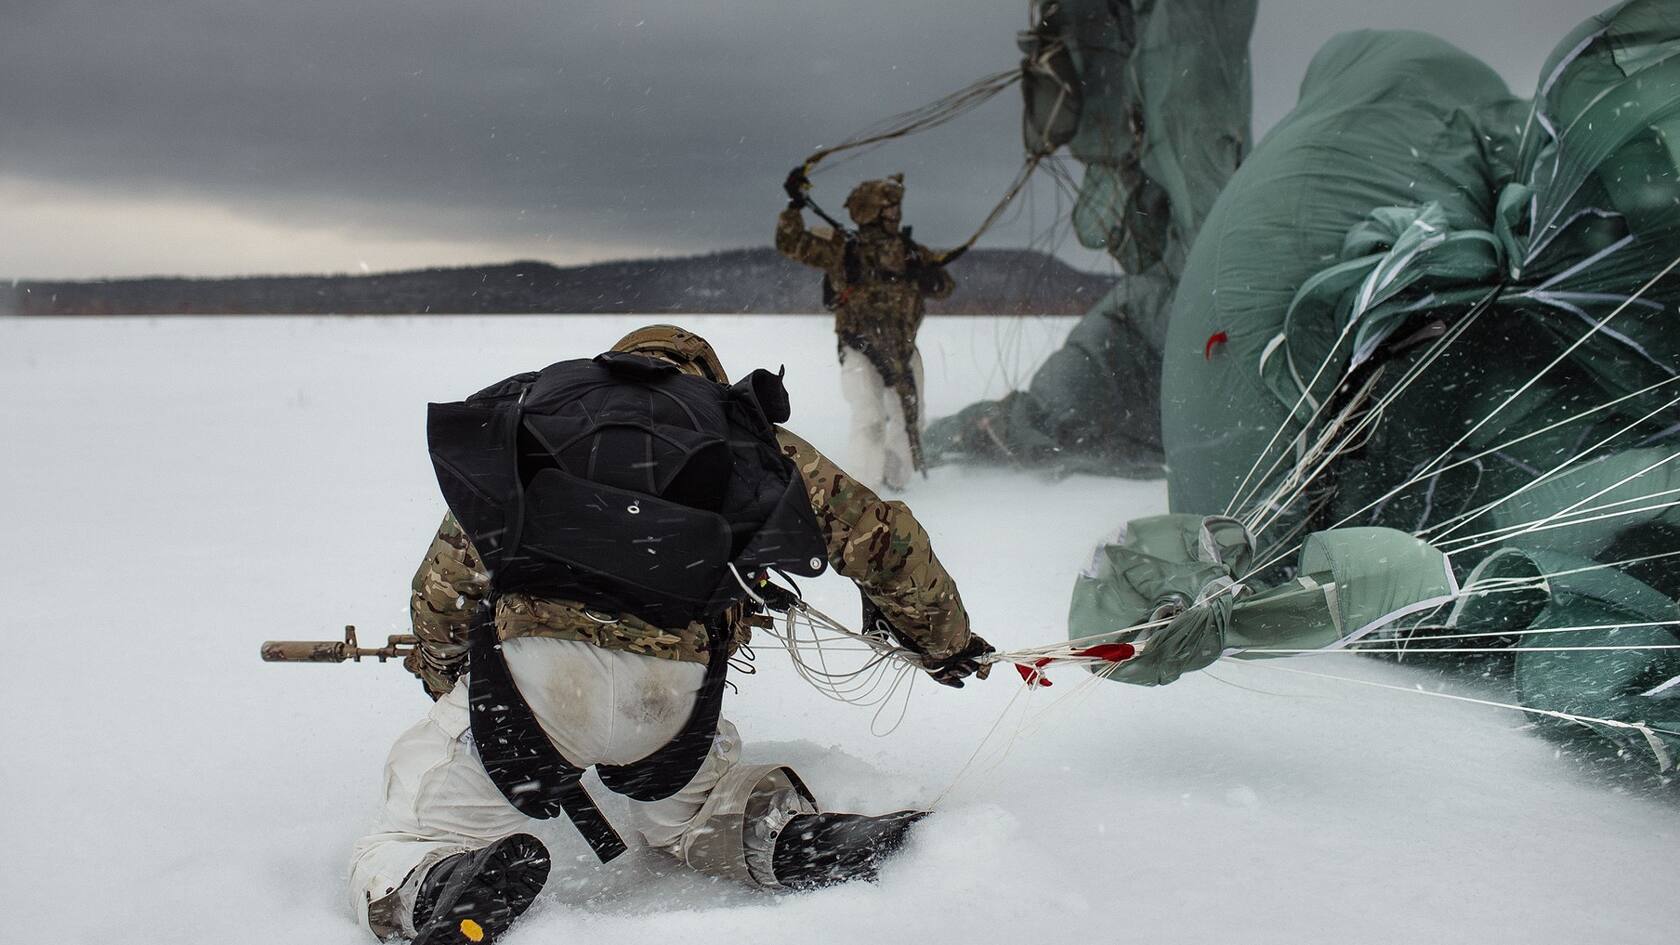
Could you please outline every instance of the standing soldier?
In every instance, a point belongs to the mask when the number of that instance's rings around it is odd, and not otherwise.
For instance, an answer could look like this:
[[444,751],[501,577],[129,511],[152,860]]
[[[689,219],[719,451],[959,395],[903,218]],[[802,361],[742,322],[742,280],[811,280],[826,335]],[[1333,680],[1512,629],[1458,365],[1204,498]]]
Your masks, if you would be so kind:
[[733,387],[706,341],[673,325],[633,331],[607,353],[507,379],[460,404],[433,404],[427,436],[450,510],[414,578],[411,611],[417,644],[407,663],[437,702],[427,718],[400,737],[389,756],[380,822],[353,849],[350,892],[360,920],[380,939],[406,938],[420,945],[493,941],[530,904],[548,878],[549,851],[526,831],[531,819],[567,815],[603,862],[625,850],[622,841],[577,779],[590,766],[610,790],[632,798],[628,822],[647,845],[706,873],[768,888],[806,888],[870,876],[922,812],[904,811],[877,817],[821,812],[798,775],[782,765],[741,765],[738,732],[719,713],[729,659],[748,639],[755,610],[792,606],[757,569],[780,566],[809,575],[831,567],[858,585],[873,627],[896,638],[936,681],[959,688],[968,675],[985,676],[988,643],[972,632],[956,586],[934,555],[927,534],[902,502],[883,501],[780,425],[788,406],[779,376],[759,370]]
[[920,444],[922,367],[915,340],[925,312],[924,297],[946,298],[955,285],[944,267],[954,256],[935,253],[911,239],[909,227],[901,229],[902,174],[861,183],[849,194],[844,206],[857,226],[855,233],[836,225],[832,233],[806,230],[801,210],[810,204],[804,193],[810,187],[802,169],[795,169],[784,185],[791,202],[779,217],[774,240],[777,250],[791,259],[824,270],[824,304],[835,313],[843,392],[852,410],[851,459],[866,480],[898,491],[908,484],[912,470],[924,470]]

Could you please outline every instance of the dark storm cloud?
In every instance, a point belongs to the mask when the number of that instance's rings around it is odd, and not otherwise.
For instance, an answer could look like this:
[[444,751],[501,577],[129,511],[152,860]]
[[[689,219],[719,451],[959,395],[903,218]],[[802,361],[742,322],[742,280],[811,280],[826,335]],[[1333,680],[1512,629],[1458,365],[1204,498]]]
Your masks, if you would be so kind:
[[[506,244],[562,240],[573,255],[612,255],[620,246],[672,252],[765,242],[785,171],[809,150],[1015,62],[1014,32],[1026,25],[1026,0],[934,3],[911,0],[574,2],[399,0],[239,0],[0,0],[0,176],[96,195],[219,203],[281,223]],[[1281,115],[1310,53],[1333,31],[1363,25],[1432,26],[1503,68],[1521,90],[1556,37],[1598,5],[1590,0],[1491,0],[1395,5],[1369,0],[1263,0],[1256,35],[1256,118],[1264,125]],[[879,153],[819,180],[819,196],[836,206],[847,183],[863,175],[903,169],[910,177],[909,216],[923,239],[955,241],[976,225],[1020,162],[1016,97],[1010,94],[958,123]],[[1020,245],[1057,215],[1046,187],[999,240]],[[85,274],[122,270],[120,259],[89,259]],[[277,245],[274,268],[286,268],[287,252]]]
[[[317,214],[350,201],[424,227],[427,208],[473,208],[506,230],[597,227],[650,240],[700,245],[762,240],[783,173],[811,147],[1009,62],[1021,14],[943,17],[876,0],[794,9],[780,2],[624,4],[396,2],[247,4],[186,0],[167,4],[42,3],[14,12],[0,42],[0,123],[6,172],[85,184],[257,197]],[[986,153],[922,157],[921,165],[961,164],[960,179],[1007,176],[1014,161],[1012,105],[998,104],[990,115],[998,143]],[[935,56],[924,42],[939,37]]]

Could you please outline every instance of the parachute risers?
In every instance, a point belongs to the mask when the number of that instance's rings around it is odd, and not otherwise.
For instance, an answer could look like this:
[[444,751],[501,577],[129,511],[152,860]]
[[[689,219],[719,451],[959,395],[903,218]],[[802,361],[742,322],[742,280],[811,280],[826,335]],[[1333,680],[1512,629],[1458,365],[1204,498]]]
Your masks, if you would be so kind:
[[[1133,658],[1137,653],[1137,647],[1129,643],[1104,643],[1071,652],[1070,657],[1082,660],[1094,659],[1117,665]],[[1055,662],[1066,661],[1070,658],[1040,657],[1029,662],[1014,662],[1015,668],[1029,688],[1049,687],[1053,684],[1041,670]]]

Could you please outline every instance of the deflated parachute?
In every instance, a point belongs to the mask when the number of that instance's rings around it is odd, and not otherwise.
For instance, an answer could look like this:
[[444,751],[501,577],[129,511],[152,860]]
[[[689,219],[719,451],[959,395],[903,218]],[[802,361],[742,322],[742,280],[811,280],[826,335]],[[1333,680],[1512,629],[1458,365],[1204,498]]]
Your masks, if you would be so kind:
[[[1256,0],[1044,0],[1034,5],[1038,28],[1023,35],[1026,147],[1031,154],[1062,143],[1085,167],[1071,219],[1083,246],[1106,249],[1128,273],[1111,293],[1080,321],[1065,345],[1038,372],[1028,389],[932,423],[922,439],[931,462],[971,459],[1052,464],[1104,473],[1158,475],[1163,455],[1158,401],[1162,347],[1174,287],[1201,222],[1249,148],[1250,85],[1247,49]],[[1047,50],[1065,50],[1065,56],[1044,57]]]
[[1470,666],[1485,678],[1509,678],[1514,696],[1485,698],[1672,769],[1680,755],[1680,317],[1680,10],[1666,0],[1631,0],[1580,26],[1546,61],[1533,102],[1516,100],[1487,66],[1433,36],[1369,31],[1337,37],[1310,63],[1297,107],[1246,159],[1248,2],[1068,0],[1038,4],[1039,27],[1023,37],[1026,145],[1033,165],[1062,143],[1086,165],[1072,221],[1083,242],[1108,249],[1129,273],[1023,390],[933,424],[926,437],[932,459],[999,459],[1129,475],[1166,470],[1173,514],[1132,522],[1100,550],[1074,591],[1069,642],[1003,654],[1036,687],[1049,663],[1074,660],[1119,680],[1155,686],[1223,658],[1366,652]]
[[1671,768],[1680,751],[1680,273],[1680,7],[1660,0],[1633,0],[1589,21],[1563,41],[1543,68],[1534,102],[1515,101],[1492,70],[1443,41],[1419,33],[1361,32],[1336,38],[1310,64],[1298,105],[1233,175],[1204,221],[1172,289],[1159,403],[1173,517],[1133,523],[1077,584],[1069,626],[1075,640],[1124,639],[1137,645],[1135,666],[1104,672],[1134,682],[1164,682],[1223,655],[1374,650],[1510,674],[1517,703],[1567,733],[1592,733]]

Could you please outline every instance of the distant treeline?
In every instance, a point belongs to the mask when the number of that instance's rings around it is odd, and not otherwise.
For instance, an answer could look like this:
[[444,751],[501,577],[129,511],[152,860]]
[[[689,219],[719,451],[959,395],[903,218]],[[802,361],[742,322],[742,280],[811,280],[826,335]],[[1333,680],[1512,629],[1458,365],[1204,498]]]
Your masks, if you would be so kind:
[[[357,276],[289,276],[204,279],[158,278],[71,282],[22,282],[0,287],[0,314],[64,316],[127,315],[597,313],[821,313],[820,273],[789,261],[770,249],[747,249],[678,258],[660,258],[565,267],[539,262],[409,271]],[[1085,312],[1114,284],[1114,277],[1080,271],[1047,254],[1024,250],[976,249],[950,265],[959,288],[950,298],[930,304],[930,312],[957,314],[1072,314]]]

